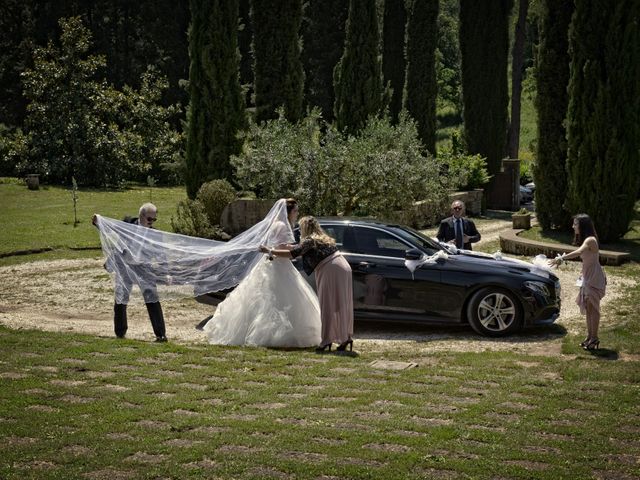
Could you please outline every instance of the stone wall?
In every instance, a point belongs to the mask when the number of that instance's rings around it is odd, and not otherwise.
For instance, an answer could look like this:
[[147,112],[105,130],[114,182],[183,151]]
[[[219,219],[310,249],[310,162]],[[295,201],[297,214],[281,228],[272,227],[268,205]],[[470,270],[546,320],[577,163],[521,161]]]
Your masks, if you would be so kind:
[[[479,189],[471,191],[450,193],[448,200],[439,205],[424,201],[415,202],[411,208],[404,211],[396,212],[389,220],[395,222],[419,228],[437,224],[441,219],[450,215],[450,205],[455,200],[462,200],[466,206],[467,215],[472,216],[481,215],[483,190]],[[275,200],[240,200],[234,201],[225,208],[221,216],[221,226],[223,230],[233,236],[237,235],[264,218],[274,204]]]
[[276,200],[253,200],[255,199],[244,200],[240,199],[234,201],[225,207],[222,213],[220,223],[223,230],[233,236],[235,236],[262,220],[273,206]]

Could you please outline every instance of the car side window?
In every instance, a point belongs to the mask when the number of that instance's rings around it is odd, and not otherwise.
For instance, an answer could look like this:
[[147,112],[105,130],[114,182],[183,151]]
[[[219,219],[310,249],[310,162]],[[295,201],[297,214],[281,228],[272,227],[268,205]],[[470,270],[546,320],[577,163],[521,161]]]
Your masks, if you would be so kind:
[[355,234],[358,247],[358,253],[373,255],[392,257],[404,258],[406,250],[412,248],[396,237],[377,229],[362,227],[354,227]]
[[322,227],[327,234],[335,240],[338,247],[340,248],[343,243],[344,232],[345,226],[343,225],[327,225]]

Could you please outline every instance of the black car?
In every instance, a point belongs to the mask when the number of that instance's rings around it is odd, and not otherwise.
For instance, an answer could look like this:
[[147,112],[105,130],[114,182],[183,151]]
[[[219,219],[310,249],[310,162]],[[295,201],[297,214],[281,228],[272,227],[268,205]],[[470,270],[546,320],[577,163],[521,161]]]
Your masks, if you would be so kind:
[[[456,251],[408,227],[368,220],[337,218],[319,218],[319,223],[334,240],[353,270],[354,308],[356,317],[383,321],[449,325],[469,323],[476,332],[490,336],[503,336],[518,331],[524,326],[549,324],[555,322],[560,310],[560,282],[552,273],[536,271],[523,263],[469,251]],[[447,253],[433,263],[423,264],[412,273],[405,264],[405,260],[415,260],[435,254],[440,251]],[[293,260],[297,267],[301,269],[300,260]]]
[[[336,240],[339,249],[352,268],[353,276],[354,311],[356,318],[389,322],[449,325],[469,324],[477,333],[496,337],[511,334],[526,326],[552,324],[558,316],[560,309],[560,284],[558,278],[547,272],[534,272],[534,266],[471,251],[458,251],[425,236],[409,227],[370,220],[340,218],[317,218],[323,229]],[[404,260],[417,260],[443,252],[433,263],[424,263],[412,273],[407,267]],[[216,304],[225,297],[224,291],[197,298],[201,301]],[[306,277],[299,258],[292,261],[310,283],[315,286],[314,276]]]

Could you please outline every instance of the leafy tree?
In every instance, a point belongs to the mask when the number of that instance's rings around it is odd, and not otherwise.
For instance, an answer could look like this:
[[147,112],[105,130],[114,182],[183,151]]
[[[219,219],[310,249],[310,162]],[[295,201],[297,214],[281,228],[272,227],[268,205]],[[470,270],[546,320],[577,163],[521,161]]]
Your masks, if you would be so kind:
[[536,161],[533,174],[536,185],[535,197],[537,218],[544,229],[556,227],[568,227],[570,214],[563,208],[567,192],[567,174],[566,170],[567,148],[565,123],[568,102],[567,89],[569,81],[569,66],[570,62],[568,33],[574,8],[573,2],[559,2],[555,0],[542,0],[540,4],[540,36],[536,69],[537,142]]
[[11,125],[21,125],[26,112],[26,100],[23,95],[20,75],[24,70],[32,65],[31,55],[34,42],[33,35],[34,23],[32,7],[21,0],[4,0],[0,9],[0,124]]
[[606,4],[593,0],[577,0],[570,32],[571,72],[569,85],[568,128],[568,163],[569,185],[567,203],[571,213],[583,212],[591,215],[602,242],[617,239],[626,233],[634,212],[634,206],[640,187],[640,65],[640,3],[635,0],[621,0],[612,4]]
[[529,0],[519,0],[518,5],[518,15],[514,35],[514,42],[512,52],[511,86],[512,90],[511,101],[511,116],[507,138],[507,157],[514,159],[519,158],[519,150],[521,117],[521,103],[522,85],[524,73],[524,54],[526,35],[526,23],[529,5]]
[[[31,53],[35,46],[45,47],[49,41],[56,42],[59,35],[58,21],[62,18],[79,15],[85,25],[92,33],[92,53],[103,55],[110,60],[102,72],[107,82],[121,89],[126,85],[136,88],[141,87],[141,79],[149,64],[154,65],[168,81],[168,88],[163,92],[162,105],[167,106],[184,102],[187,98],[185,90],[178,84],[188,76],[187,37],[186,33],[189,20],[188,0],[141,0],[134,2],[127,0],[93,0],[89,2],[82,0],[3,0],[0,4],[0,121],[13,125],[22,125],[26,112],[26,100],[22,94],[20,75],[26,68],[32,66]],[[178,118],[171,122],[179,126]]]
[[343,0],[309,0],[306,4],[302,23],[303,45],[302,57],[306,74],[305,90],[306,104],[319,107],[323,118],[330,122],[334,120],[334,106],[335,98],[333,80],[334,70],[344,51],[345,27],[348,11],[348,3]]
[[381,64],[379,56],[379,33],[377,13],[375,0],[350,0],[348,17],[346,27],[346,35],[344,52],[334,72],[335,105],[334,109],[338,130],[355,133],[365,125],[370,116],[379,114],[383,106],[383,89],[381,73]]
[[407,18],[407,14],[405,6],[405,0],[385,0],[384,5],[383,42],[383,63],[382,67],[384,76],[384,80],[388,83],[392,91],[389,107],[389,112],[393,122],[397,122],[400,111],[402,109],[406,67],[405,56],[405,38]]
[[435,56],[437,37],[438,0],[415,0],[411,7],[407,29],[407,57],[406,90],[404,101],[406,109],[417,122],[419,135],[427,151],[435,155],[436,127],[436,109],[437,89]]
[[438,95],[438,107],[439,111],[450,113],[444,118],[438,119],[447,125],[461,123],[462,100],[461,93],[461,56],[459,46],[459,0],[441,0],[439,8],[438,28],[436,58],[436,68]]
[[275,117],[277,107],[284,106],[287,118],[291,121],[297,121],[302,115],[304,73],[300,56],[300,39],[299,34],[302,12],[302,0],[252,0],[251,19],[254,33],[252,49],[254,57],[254,83],[256,114],[257,122]]
[[171,129],[168,122],[179,110],[175,107],[166,109],[156,104],[166,84],[166,79],[161,79],[153,69],[144,75],[142,89],[125,88],[122,92],[96,78],[97,71],[105,66],[106,60],[101,56],[87,54],[91,47],[91,34],[78,17],[60,20],[61,35],[59,48],[50,43],[46,48],[38,48],[33,52],[34,66],[23,73],[25,95],[29,102],[27,107],[25,151],[18,169],[20,173],[33,172],[40,173],[48,181],[68,184],[74,176],[82,185],[114,185],[132,177],[142,178],[155,165],[159,171],[160,163],[174,161],[180,150],[180,135]]
[[508,90],[507,73],[509,45],[509,17],[513,0],[496,0],[488,2],[479,2],[475,0],[460,0],[460,46],[462,57],[462,77],[464,112],[464,125],[465,139],[469,153],[477,153],[486,158],[489,172],[491,176],[500,171],[502,158],[505,152],[507,124]]
[[446,198],[446,186],[450,185],[449,178],[441,174],[439,164],[430,156],[424,156],[415,123],[406,113],[401,113],[398,124],[392,125],[389,118],[372,117],[356,136],[343,135],[332,125],[322,124],[317,108],[296,124],[289,123],[281,112],[281,117],[259,125],[252,124],[247,136],[246,147],[240,155],[232,159],[238,183],[244,188],[256,191],[262,198],[277,198],[293,195],[301,201],[302,208],[319,215],[352,214],[388,217],[395,211],[404,209],[415,200],[429,200],[437,203]]
[[204,0],[191,0],[192,21],[189,31],[190,53],[191,62],[189,80],[190,105],[187,115],[188,126],[185,179],[189,198],[195,198],[198,190],[203,183],[214,178],[231,178],[230,155],[240,152],[241,142],[237,134],[246,127],[245,105],[239,81],[239,63],[237,43],[238,1],[234,0],[215,2]]

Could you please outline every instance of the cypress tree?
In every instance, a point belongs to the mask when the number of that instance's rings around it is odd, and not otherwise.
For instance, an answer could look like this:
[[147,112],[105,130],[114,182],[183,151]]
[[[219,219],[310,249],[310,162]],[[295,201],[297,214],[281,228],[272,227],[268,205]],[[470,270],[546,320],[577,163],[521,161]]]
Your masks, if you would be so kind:
[[508,84],[507,77],[509,45],[509,16],[514,0],[494,0],[488,1],[460,0],[460,42],[462,70],[464,132],[469,153],[476,154],[486,157],[489,174],[494,175],[500,171],[502,159],[505,153],[508,116]]
[[276,117],[276,109],[284,105],[286,119],[295,122],[302,117],[304,73],[300,56],[300,39],[299,34],[302,11],[302,0],[251,0],[251,21],[254,33],[252,48],[254,57],[254,83],[256,118],[259,122]]
[[334,119],[333,109],[335,100],[333,81],[333,72],[344,51],[345,27],[348,11],[348,3],[343,0],[310,0],[306,5],[302,28],[303,32],[303,47],[302,55],[306,78],[305,87],[305,96],[307,105],[320,107],[324,119],[330,122]]
[[190,0],[192,18],[189,33],[190,66],[189,77],[189,87],[190,101],[187,116],[186,172],[185,177],[188,196],[193,199],[202,183],[214,178],[231,178],[232,171],[229,162],[230,155],[240,153],[241,143],[237,134],[247,126],[244,103],[239,82],[239,60],[237,44],[238,0]]
[[435,154],[436,134],[436,103],[437,91],[436,68],[437,27],[439,0],[414,0],[408,22],[407,31],[407,59],[406,88],[404,105],[408,111],[417,122],[418,126],[418,133],[423,144],[430,153]]
[[240,55],[240,63],[239,68],[241,85],[245,94],[245,105],[251,105],[253,96],[253,55],[251,50],[251,46],[253,35],[253,31],[250,18],[250,12],[251,4],[250,0],[239,0],[239,22],[238,43]]
[[407,14],[405,6],[405,0],[385,0],[384,5],[383,36],[383,62],[382,66],[385,83],[386,81],[392,90],[389,106],[389,113],[393,124],[397,123],[399,113],[402,108],[406,66],[405,57],[405,34],[407,18]]
[[633,217],[635,201],[638,197],[640,170],[640,36],[638,30],[640,19],[640,3],[636,0],[622,0],[612,3],[589,0],[577,0],[569,37],[571,58],[567,123],[568,133],[568,163],[569,184],[567,206],[572,213],[584,212],[592,217],[601,240],[605,242],[616,239],[625,234]]
[[572,1],[543,0],[541,4],[540,35],[536,65],[536,76],[537,142],[536,161],[533,174],[536,186],[535,196],[537,217],[543,229],[558,227],[568,227],[569,214],[563,207],[567,192],[567,177],[566,170],[567,148],[565,123],[568,103],[567,88],[569,81],[569,68],[570,60],[568,46],[568,34],[574,7]]
[[378,20],[376,8],[376,0],[350,0],[348,17],[346,27],[345,49],[341,59],[335,70],[334,79],[334,88],[336,97],[334,110],[338,129],[350,133],[355,133],[364,126],[369,116],[379,114],[383,104],[383,89],[381,71],[381,63],[379,57],[379,37]]

